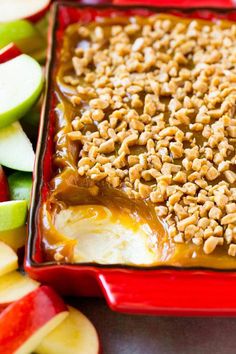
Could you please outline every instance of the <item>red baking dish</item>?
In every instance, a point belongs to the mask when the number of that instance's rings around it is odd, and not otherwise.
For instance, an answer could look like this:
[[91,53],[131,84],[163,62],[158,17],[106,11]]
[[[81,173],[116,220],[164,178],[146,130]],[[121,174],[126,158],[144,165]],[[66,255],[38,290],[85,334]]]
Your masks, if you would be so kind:
[[37,217],[40,204],[45,197],[47,193],[52,171],[51,164],[53,149],[53,133],[54,111],[56,99],[53,93],[52,80],[60,42],[64,30],[69,24],[79,21],[85,24],[99,16],[115,16],[119,14],[140,14],[147,16],[155,11],[172,13],[182,16],[194,17],[207,19],[224,18],[236,21],[236,10],[222,9],[179,10],[171,8],[145,8],[127,6],[123,7],[107,5],[95,6],[85,6],[66,2],[53,5],[47,72],[46,96],[42,113],[34,176],[34,182],[29,221],[29,233],[25,263],[25,269],[31,277],[54,287],[61,293],[67,295],[98,296],[104,295],[108,304],[113,310],[130,313],[142,313],[168,315],[205,315],[232,316],[236,315],[236,299],[233,295],[236,290],[236,271],[215,271],[207,269],[183,269],[158,267],[146,269],[115,265],[104,266],[91,264],[57,264],[53,262],[43,262],[40,235]]

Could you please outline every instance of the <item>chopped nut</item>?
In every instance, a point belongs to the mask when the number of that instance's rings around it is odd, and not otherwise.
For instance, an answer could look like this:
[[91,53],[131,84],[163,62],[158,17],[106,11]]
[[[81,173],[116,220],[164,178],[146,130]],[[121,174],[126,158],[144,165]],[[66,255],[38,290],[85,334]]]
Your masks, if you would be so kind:
[[230,244],[228,251],[228,255],[231,256],[235,257],[236,255],[236,244]]
[[194,237],[193,236],[192,241],[193,243],[198,246],[202,245],[203,241],[203,239],[202,238]]
[[99,152],[102,153],[107,153],[105,154],[113,152],[115,148],[114,141],[113,139],[110,139],[106,141],[100,145]]
[[88,64],[88,60],[87,60],[84,58],[81,59],[77,57],[73,57],[72,60],[73,65],[77,76],[80,76],[85,73],[86,68]]
[[166,216],[168,213],[168,208],[164,206],[156,206],[155,209],[157,216],[162,217]]
[[176,182],[183,184],[186,182],[187,178],[186,173],[181,171],[180,171],[174,176],[173,180]]
[[234,213],[236,212],[236,203],[228,203],[226,206],[226,212],[227,214]]
[[218,171],[221,172],[227,171],[229,168],[229,162],[227,161],[223,161],[219,163],[218,167]]
[[221,209],[217,208],[218,207],[214,207],[210,209],[209,214],[209,218],[213,219],[218,220],[221,218],[222,214],[222,213]]
[[101,122],[103,119],[105,114],[104,113],[101,109],[95,109],[92,113],[92,118],[94,121]]
[[173,156],[173,158],[181,158],[183,155],[183,144],[179,142],[173,142],[171,143],[170,144],[170,150]]
[[223,227],[219,225],[215,227],[214,231],[214,235],[217,236],[223,236]]
[[180,220],[184,219],[188,217],[188,213],[186,211],[183,207],[183,206],[177,203],[174,206],[174,210],[179,220]]
[[219,173],[216,168],[212,166],[212,167],[209,168],[206,174],[206,178],[211,181],[216,179],[219,175]]
[[207,254],[208,254],[212,253],[215,249],[217,245],[223,245],[223,238],[212,236],[210,236],[205,242],[203,247],[203,251]]
[[138,51],[142,49],[144,45],[144,38],[140,37],[141,38],[137,38],[133,44],[132,49],[134,51]]
[[163,202],[163,197],[161,193],[159,192],[161,191],[154,191],[150,193],[150,198],[153,203],[156,203]]
[[197,232],[198,231],[198,227],[194,225],[189,225],[185,228],[184,235],[186,240],[192,239]]
[[214,200],[217,205],[220,209],[223,209],[227,203],[228,201],[228,197],[226,195],[219,193],[218,192],[215,196]]
[[149,197],[151,191],[151,187],[142,183],[139,183],[139,193],[142,198],[144,198],[144,199]]
[[[70,94],[69,99],[76,116],[66,117],[65,122],[55,136],[56,146],[64,149],[64,142],[73,145],[73,155],[69,163],[73,165],[74,158],[79,175],[90,180],[108,184],[114,188],[123,189],[129,198],[141,198],[153,203],[156,213],[168,226],[168,232],[173,242],[180,243],[189,242],[202,247],[206,254],[213,252],[217,245],[223,245],[224,241],[229,245],[228,254],[235,257],[236,233],[236,174],[235,170],[236,158],[236,121],[235,116],[236,88],[234,41],[236,33],[236,26],[229,24],[215,22],[211,25],[203,24],[195,20],[181,21],[156,15],[146,19],[147,23],[135,22],[134,18],[118,24],[109,24],[109,39],[106,34],[107,28],[106,23],[89,27],[78,25],[79,47],[73,48],[71,62],[73,72],[62,78]],[[87,188],[95,197],[99,192],[99,186]],[[61,158],[59,153],[55,158],[56,164]],[[64,168],[60,162],[60,169]]]
[[109,102],[106,100],[101,99],[97,98],[99,99],[94,99],[90,100],[90,102],[89,103],[92,108],[97,109],[101,109],[101,110],[105,109],[109,106]]
[[224,225],[229,224],[236,223],[236,213],[231,213],[229,214],[224,216],[221,220],[221,224]]
[[179,191],[175,192],[177,193],[172,194],[169,198],[169,205],[172,206],[173,206],[177,203],[178,203],[183,194],[183,192]]
[[177,243],[184,243],[184,241],[183,234],[181,233],[178,234],[174,236],[174,241]]
[[74,106],[79,105],[80,105],[81,101],[81,98],[78,96],[72,96],[71,99],[71,101]]
[[205,229],[209,226],[210,222],[210,220],[208,218],[204,217],[200,219],[199,218],[198,225],[198,226],[204,230]]
[[133,182],[140,179],[141,175],[141,172],[143,168],[141,165],[135,165],[129,169],[129,177],[131,182]]
[[229,136],[233,138],[236,138],[236,126],[229,126],[227,129]]
[[182,220],[177,223],[177,227],[179,231],[184,231],[187,226],[193,224],[195,224],[197,220],[197,217],[194,215],[192,215]]
[[236,180],[236,173],[232,172],[234,171],[227,170],[229,171],[225,171],[224,174],[229,183],[233,184]]

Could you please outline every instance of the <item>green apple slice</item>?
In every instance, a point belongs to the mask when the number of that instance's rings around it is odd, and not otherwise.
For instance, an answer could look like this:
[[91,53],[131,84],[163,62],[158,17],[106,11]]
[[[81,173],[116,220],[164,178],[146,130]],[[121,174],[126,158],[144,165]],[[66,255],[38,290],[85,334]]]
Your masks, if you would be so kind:
[[26,113],[39,97],[43,86],[43,76],[41,67],[37,62],[28,55],[23,54],[0,65],[0,128],[6,126],[22,117]]
[[32,56],[36,59],[36,58],[40,52],[45,51],[46,47],[46,37],[41,33],[39,29],[34,26],[29,22],[25,20],[19,20],[5,23],[0,23],[0,48],[4,47],[10,43],[13,42],[20,48],[23,53],[28,54]]
[[4,231],[14,229],[20,227],[24,225],[26,221],[27,211],[27,201],[23,200],[20,200],[16,201],[9,201],[0,203],[0,231]]
[[16,172],[9,176],[8,180],[11,200],[27,200],[28,204],[29,204],[31,192],[32,184],[32,174],[23,172]]
[[0,129],[0,164],[7,167],[17,170],[29,172],[33,172],[34,161],[35,155],[30,141],[23,130],[19,122],[16,122],[8,126]]
[[33,25],[29,22],[25,20],[16,20],[18,21],[14,21],[5,23],[0,23],[0,47],[2,48],[8,44],[12,42],[16,43],[20,43],[26,39],[29,38],[33,38],[37,36],[38,32]]

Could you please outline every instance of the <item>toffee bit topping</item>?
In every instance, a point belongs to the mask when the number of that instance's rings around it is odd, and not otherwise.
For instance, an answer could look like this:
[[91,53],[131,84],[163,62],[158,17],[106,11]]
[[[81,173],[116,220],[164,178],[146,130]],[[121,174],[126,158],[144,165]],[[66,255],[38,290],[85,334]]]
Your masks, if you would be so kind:
[[203,249],[206,254],[210,254],[217,248],[224,245],[230,256],[236,256],[236,159],[235,155],[236,129],[235,107],[236,99],[236,25],[218,22],[207,25],[195,20],[183,22],[175,21],[171,18],[151,16],[146,25],[140,24],[138,18],[131,23],[108,26],[101,23],[100,26],[78,26],[78,44],[72,59],[74,74],[65,76],[63,82],[72,86],[74,91],[71,102],[77,113],[72,123],[68,138],[80,146],[80,154],[78,164],[78,173],[91,179],[96,182],[104,181],[115,188],[122,188],[129,197],[149,199],[154,204],[157,215],[165,220],[169,228],[169,236],[174,243],[192,242]]

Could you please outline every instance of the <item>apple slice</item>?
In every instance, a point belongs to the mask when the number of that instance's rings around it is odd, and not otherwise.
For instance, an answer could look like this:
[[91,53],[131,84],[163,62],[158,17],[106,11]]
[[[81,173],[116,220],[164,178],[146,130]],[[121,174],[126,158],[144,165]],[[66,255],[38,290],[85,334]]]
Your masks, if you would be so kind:
[[[25,20],[16,20],[18,21],[5,22],[5,23],[0,21],[0,48],[2,48],[12,42],[14,42],[19,48],[26,41],[36,39],[40,34],[38,30],[29,22]],[[37,44],[33,43],[31,44],[34,46]],[[0,2],[0,9],[1,7],[1,0]],[[28,48],[24,48],[24,50],[26,49]]]
[[23,200],[19,200],[17,201],[8,201],[0,203],[0,231],[2,231],[11,230],[22,226],[25,224],[27,213],[27,201]]
[[0,65],[0,103],[1,101],[0,110],[0,127],[6,126],[22,117],[26,113],[39,97],[43,86],[43,76],[41,67],[34,59],[27,55],[23,54]]
[[32,353],[42,340],[46,336],[65,319],[68,314],[67,308],[63,301],[50,287],[42,286],[31,292],[19,300],[8,306],[0,315],[0,343],[1,353],[8,354],[28,354]]
[[[47,44],[46,38],[37,27],[33,25],[29,21],[23,20],[19,20],[11,22],[0,23],[0,49],[6,46],[12,42],[24,53],[34,57],[34,58],[38,57],[38,53],[46,50]],[[0,5],[1,7],[1,0]]]
[[27,21],[23,20],[17,20],[19,21],[5,22],[7,23],[0,22],[0,48],[6,47],[9,43],[13,42],[18,45],[19,41],[23,41],[26,39],[35,37],[37,31],[31,23]]
[[10,230],[0,231],[0,240],[8,245],[15,251],[17,251],[25,245],[26,239],[26,227],[24,226],[23,226]]
[[1,49],[0,52],[0,64],[1,64],[5,62],[15,58],[16,57],[22,54],[22,52],[20,50],[14,43],[11,43]]
[[21,172],[16,172],[9,176],[8,180],[9,184],[10,194],[11,200],[27,200],[28,204],[29,204],[30,200],[32,185],[32,175],[31,173]]
[[[23,20],[19,20],[11,22],[0,23],[0,49],[12,42],[24,53],[29,55],[33,57],[37,60],[41,52],[46,50],[47,44],[46,38],[42,32],[37,27],[32,25],[29,21]],[[1,7],[1,1],[0,4]]]
[[26,18],[34,22],[40,19],[45,13],[49,7],[51,0],[1,0],[0,3],[0,22],[6,22],[11,21],[17,19],[21,19]]
[[34,161],[35,155],[30,141],[23,130],[19,122],[15,122],[8,126],[0,129],[0,164],[13,169],[18,170],[31,172],[33,171]]
[[9,189],[8,182],[3,169],[1,165],[0,166],[0,202],[3,202],[9,200]]
[[18,268],[18,259],[17,255],[8,245],[3,242],[0,241],[0,277],[3,275],[15,270]]
[[44,338],[38,347],[35,351],[38,354],[73,354],[77,353],[86,354],[98,354],[100,346],[98,336],[96,331],[93,325],[87,317],[73,307],[69,307],[69,316],[57,327]]
[[18,300],[32,291],[39,287],[40,284],[37,281],[33,280],[17,271],[12,272],[0,277],[0,310],[4,308],[13,302],[17,301]]

